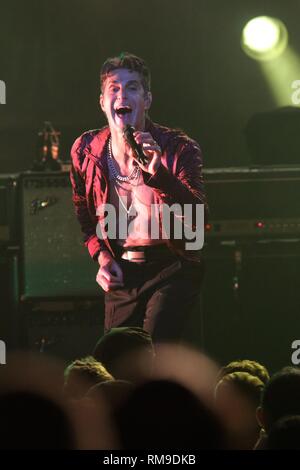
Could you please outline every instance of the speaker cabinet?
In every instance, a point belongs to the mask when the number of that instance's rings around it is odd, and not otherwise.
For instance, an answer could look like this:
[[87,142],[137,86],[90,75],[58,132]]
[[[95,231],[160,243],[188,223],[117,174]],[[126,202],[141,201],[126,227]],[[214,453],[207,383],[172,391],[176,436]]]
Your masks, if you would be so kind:
[[28,302],[22,306],[22,327],[23,331],[22,346],[29,350],[42,354],[54,356],[67,361],[77,359],[92,354],[94,348],[98,340],[103,334],[103,309],[104,311],[103,298],[97,301],[67,302],[35,302],[32,304]]
[[6,346],[7,350],[11,350],[17,346],[19,341],[19,331],[18,324],[19,326],[18,298],[19,294],[18,289],[18,258],[16,253],[8,252],[7,250],[3,250],[0,254],[0,297],[1,301],[0,318],[0,340],[4,341]]
[[222,364],[238,359],[252,359],[263,363],[273,371],[277,370],[286,365],[291,365],[292,343],[295,339],[300,339],[300,241],[275,240],[262,243],[226,245],[217,244],[208,246],[205,250],[206,266],[206,274],[203,289],[203,301],[204,349]]
[[98,266],[90,257],[87,250],[83,244],[81,231],[74,212],[70,182],[68,173],[54,173],[30,173],[21,175],[20,184],[21,200],[22,234],[21,247],[22,251],[21,292],[23,300],[38,298],[92,298],[101,296],[102,292],[95,279],[97,274]]

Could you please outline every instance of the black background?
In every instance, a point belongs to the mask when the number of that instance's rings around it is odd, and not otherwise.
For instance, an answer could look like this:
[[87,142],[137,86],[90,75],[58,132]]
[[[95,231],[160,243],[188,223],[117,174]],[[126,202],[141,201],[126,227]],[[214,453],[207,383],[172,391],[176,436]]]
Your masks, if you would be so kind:
[[62,157],[68,160],[70,147],[74,139],[85,130],[102,126],[106,123],[98,105],[100,66],[106,58],[127,50],[143,57],[148,63],[152,72],[152,88],[154,99],[150,116],[155,121],[167,125],[180,127],[201,143],[207,167],[248,164],[249,158],[244,136],[244,128],[249,118],[255,113],[274,109],[276,105],[268,84],[265,80],[257,63],[245,55],[240,46],[241,31],[245,23],[254,16],[265,14],[281,18],[288,28],[290,45],[297,52],[300,42],[300,2],[296,0],[226,0],[147,0],[108,0],[12,0],[1,3],[0,18],[0,79],[6,82],[7,104],[0,106],[0,172],[11,172],[29,169],[35,156],[38,132],[46,119],[62,132]]

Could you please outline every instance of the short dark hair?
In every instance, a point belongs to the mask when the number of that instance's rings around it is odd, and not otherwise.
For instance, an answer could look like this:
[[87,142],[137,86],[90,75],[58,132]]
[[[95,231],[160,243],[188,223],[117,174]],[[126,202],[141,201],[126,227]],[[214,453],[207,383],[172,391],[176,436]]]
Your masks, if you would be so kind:
[[101,382],[113,380],[113,376],[107,371],[105,367],[92,356],[88,356],[81,359],[77,359],[67,366],[64,372],[64,386],[63,390],[66,397],[76,399],[82,398],[91,386]]
[[295,416],[287,416],[278,420],[272,427],[269,433],[268,437],[266,441],[266,450],[300,450],[300,415]]
[[[115,379],[127,380],[133,382],[139,382],[142,376],[149,374],[151,371],[155,355],[154,347],[152,341],[151,335],[139,327],[117,327],[112,329],[101,337],[96,346],[93,355],[96,360],[102,363]],[[141,371],[140,360],[133,360],[133,354],[136,358],[141,355],[143,359],[143,366]]]
[[299,398],[300,392],[300,369],[295,367],[285,367],[280,371],[273,375],[270,380],[266,385],[262,397],[262,407],[266,422],[266,430],[268,431],[276,421],[285,416],[294,415],[300,415],[300,402]]
[[125,354],[142,349],[148,352],[151,356],[154,355],[154,348],[150,334],[139,327],[116,327],[110,329],[105,335],[100,338],[94,350],[94,358],[105,366],[109,370],[113,363]]
[[127,52],[123,52],[115,57],[111,57],[106,60],[102,66],[100,74],[101,90],[102,92],[104,83],[108,76],[112,71],[117,69],[122,68],[138,72],[141,78],[143,88],[145,92],[150,91],[151,81],[150,71],[145,61],[141,58],[131,53]]

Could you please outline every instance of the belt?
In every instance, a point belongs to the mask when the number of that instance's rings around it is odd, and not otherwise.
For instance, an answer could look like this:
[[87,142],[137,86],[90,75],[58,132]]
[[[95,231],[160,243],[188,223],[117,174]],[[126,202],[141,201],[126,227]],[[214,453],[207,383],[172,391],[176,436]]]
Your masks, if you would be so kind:
[[157,244],[159,245],[143,246],[139,246],[129,247],[123,248],[121,258],[131,262],[141,263],[146,262],[159,260],[163,258],[167,258],[174,257],[174,255],[167,246],[166,244]]

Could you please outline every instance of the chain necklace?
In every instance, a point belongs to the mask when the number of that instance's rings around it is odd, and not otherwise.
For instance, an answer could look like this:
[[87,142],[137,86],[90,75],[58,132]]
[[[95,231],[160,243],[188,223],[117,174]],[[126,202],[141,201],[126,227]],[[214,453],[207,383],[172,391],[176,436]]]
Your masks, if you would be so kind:
[[[136,214],[130,214],[134,208],[135,213],[136,211],[133,204],[133,200],[132,200],[130,205],[128,209],[127,208],[124,203],[122,197],[119,193],[118,189],[117,188],[117,184],[114,184],[115,189],[118,196],[120,202],[122,206],[127,214],[130,220],[131,219],[136,217]],[[125,195],[126,199],[127,201],[127,197]]]
[[114,179],[120,181],[125,182],[129,182],[137,178],[139,174],[140,170],[139,166],[135,166],[135,167],[130,174],[131,175],[124,176],[120,175],[117,170],[115,164],[114,159],[112,153],[112,141],[110,137],[108,145],[108,163],[109,169]]

